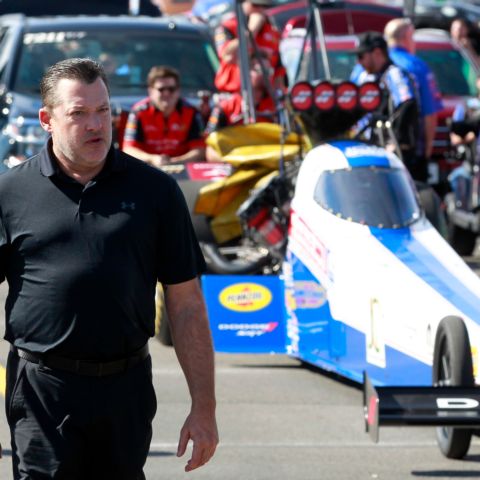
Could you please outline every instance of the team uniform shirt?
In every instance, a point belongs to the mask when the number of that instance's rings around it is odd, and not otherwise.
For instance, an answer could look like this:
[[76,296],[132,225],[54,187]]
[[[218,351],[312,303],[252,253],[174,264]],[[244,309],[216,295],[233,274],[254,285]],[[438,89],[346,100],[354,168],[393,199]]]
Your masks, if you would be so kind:
[[[215,86],[219,91],[235,93],[241,91],[241,80],[240,69],[237,64],[229,63],[222,60],[224,52],[230,41],[238,37],[238,23],[235,16],[231,16],[224,21],[215,31],[215,44],[220,60],[220,65],[215,78]],[[280,38],[280,34],[276,28],[267,19],[265,23],[260,31],[254,39],[257,47],[265,53],[273,69],[273,81],[278,78],[285,78],[286,74],[286,70],[281,63],[279,51]]]
[[174,157],[182,155],[195,148],[201,148],[205,146],[202,135],[203,131],[203,123],[200,113],[192,106],[180,99],[174,111],[166,119],[161,111],[156,108],[148,97],[134,105],[127,121],[123,143],[124,147],[130,146],[138,148],[150,154],[164,154]]
[[394,64],[413,75],[418,89],[420,100],[421,115],[426,116],[437,112],[443,109],[440,91],[439,91],[436,80],[432,72],[428,66],[423,60],[416,56],[411,54],[405,49],[401,47],[393,47],[389,49],[389,55]]
[[85,186],[64,174],[56,164],[50,143],[41,153],[0,176],[0,282],[7,278],[9,289],[6,305],[6,340],[20,348],[39,353],[45,352],[80,360],[109,361],[126,357],[144,345],[154,333],[155,303],[154,299],[157,281],[167,284],[176,284],[196,278],[206,267],[198,245],[184,198],[176,182],[164,172],[112,148],[102,171]]
[[[473,118],[478,119],[480,118],[480,100],[476,98],[470,98],[458,104],[457,104],[452,115],[452,123],[462,122],[470,120]],[[480,158],[480,146],[479,123],[480,122],[476,121],[471,123],[470,128],[466,128],[465,135],[467,130],[472,131],[476,136],[476,151],[477,159]]]
[[[418,103],[418,94],[414,80],[407,72],[390,62],[385,65],[384,69],[376,74],[372,74],[368,72],[360,66],[353,69],[350,80],[359,85],[371,81],[375,81],[379,83],[383,92],[383,102],[379,109],[381,113],[393,120],[393,129],[398,142],[402,150],[417,150],[419,142],[418,140],[420,129]],[[360,123],[358,129],[364,126],[370,121],[371,115],[367,115]],[[403,109],[400,106],[409,104],[409,108]]]
[[[206,134],[209,134],[222,128],[243,123],[242,102],[242,97],[240,94],[236,93],[227,98],[220,101],[219,105],[214,107],[211,114],[205,130]],[[269,123],[273,121],[276,110],[273,100],[269,96],[263,98],[256,107],[256,118],[258,122],[265,122]]]

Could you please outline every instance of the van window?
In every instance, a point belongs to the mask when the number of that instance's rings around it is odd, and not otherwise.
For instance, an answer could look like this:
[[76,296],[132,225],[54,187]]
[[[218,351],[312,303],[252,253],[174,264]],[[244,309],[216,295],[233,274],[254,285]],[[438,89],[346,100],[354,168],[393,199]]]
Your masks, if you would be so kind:
[[180,70],[182,88],[190,90],[214,90],[213,80],[216,67],[216,56],[211,44],[201,37],[183,36],[177,31],[173,36],[166,31],[128,31],[128,42],[125,42],[126,31],[122,30],[102,31],[60,31],[25,33],[19,69],[19,73],[14,90],[25,94],[38,93],[40,78],[49,66],[63,59],[75,57],[88,57],[98,60],[103,64],[109,78],[112,95],[142,96],[146,94],[146,76],[153,65],[168,65]]

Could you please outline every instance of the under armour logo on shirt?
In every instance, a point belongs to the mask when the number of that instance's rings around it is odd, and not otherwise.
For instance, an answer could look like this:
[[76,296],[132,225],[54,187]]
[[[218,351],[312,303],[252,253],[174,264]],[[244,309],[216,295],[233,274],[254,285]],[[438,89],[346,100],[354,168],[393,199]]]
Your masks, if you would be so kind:
[[133,202],[127,202],[123,201],[122,200],[121,205],[122,210],[135,210],[135,203]]

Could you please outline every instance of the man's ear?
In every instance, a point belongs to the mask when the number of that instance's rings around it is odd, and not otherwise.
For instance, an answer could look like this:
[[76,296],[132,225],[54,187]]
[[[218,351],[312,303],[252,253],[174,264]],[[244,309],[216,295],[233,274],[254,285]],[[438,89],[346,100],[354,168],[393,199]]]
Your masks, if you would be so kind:
[[52,129],[51,124],[51,114],[46,107],[42,107],[39,111],[39,120],[42,128],[46,131],[50,133],[51,133]]

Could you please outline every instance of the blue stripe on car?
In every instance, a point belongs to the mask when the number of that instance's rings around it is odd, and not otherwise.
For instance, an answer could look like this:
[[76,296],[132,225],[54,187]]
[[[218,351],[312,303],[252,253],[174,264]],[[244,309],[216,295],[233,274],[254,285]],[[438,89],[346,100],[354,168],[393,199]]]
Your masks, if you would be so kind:
[[[346,140],[342,141],[332,142],[331,145],[339,149],[345,156],[350,166],[354,168],[366,166],[389,167],[391,166],[389,158],[385,153],[385,150],[378,147],[371,146],[357,141]],[[347,149],[351,148],[353,151],[356,147],[362,153],[357,156],[348,155]],[[369,156],[368,154],[369,149],[373,153]]]
[[446,299],[467,316],[478,321],[480,318],[480,306],[478,300],[478,296],[472,292],[437,259],[434,254],[423,246],[412,234],[408,228],[393,231],[370,227],[371,234],[384,246],[389,250],[405,265]]

